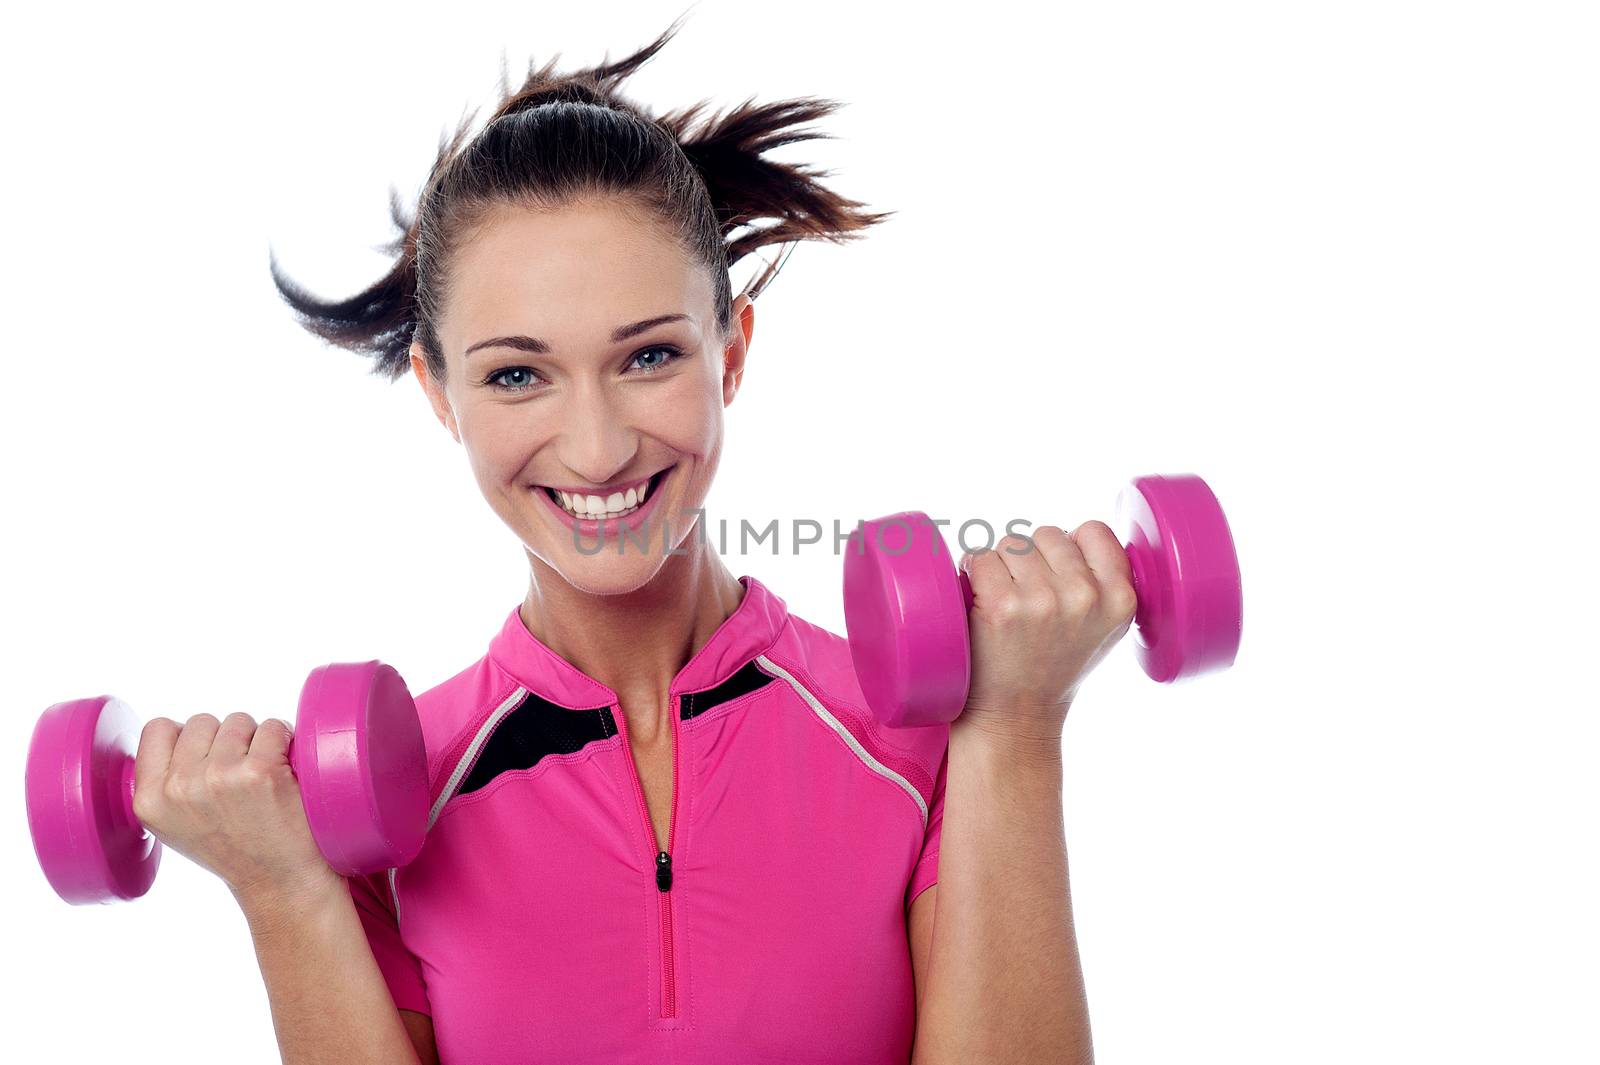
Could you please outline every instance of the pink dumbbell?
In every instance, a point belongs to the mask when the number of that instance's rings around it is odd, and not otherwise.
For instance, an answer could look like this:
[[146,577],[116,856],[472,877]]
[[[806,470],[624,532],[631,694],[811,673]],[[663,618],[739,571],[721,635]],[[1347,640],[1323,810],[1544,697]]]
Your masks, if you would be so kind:
[[[967,615],[973,599],[967,576],[957,570],[938,528],[923,512],[909,511],[862,523],[849,537],[844,569],[846,626],[854,665],[867,703],[882,722],[895,727],[917,727],[952,722],[963,710],[971,676]],[[1150,677],[1164,684],[1233,665],[1243,624],[1241,578],[1231,534],[1217,499],[1199,476],[1143,476],[1124,488],[1117,501],[1119,523],[1130,530],[1123,543],[1131,564],[1137,604],[1134,627],[1140,663]]]
[[[426,759],[417,709],[403,680],[393,668],[376,661],[325,665],[312,671],[302,689],[289,755],[315,842],[332,867],[343,875],[365,874],[409,863],[423,845],[428,807]],[[126,702],[104,695],[54,704],[40,716],[32,736],[25,773],[28,819],[38,861],[53,889],[70,904],[101,903],[138,898],[150,889],[163,848],[133,814],[134,760],[141,726]]]

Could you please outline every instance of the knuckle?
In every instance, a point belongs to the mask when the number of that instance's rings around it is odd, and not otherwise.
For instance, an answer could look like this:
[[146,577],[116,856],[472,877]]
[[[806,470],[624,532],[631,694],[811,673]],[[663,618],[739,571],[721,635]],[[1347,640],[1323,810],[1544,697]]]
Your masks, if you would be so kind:
[[1104,522],[1096,519],[1087,521],[1081,524],[1074,533],[1075,537],[1086,533],[1092,536],[1102,537],[1115,535],[1108,525]]
[[1002,627],[1009,627],[1014,625],[1022,619],[1024,606],[1021,599],[1014,594],[1008,592],[1000,595],[995,598],[992,604],[991,612],[996,624]]
[[1008,554],[1015,555],[1025,554],[1032,550],[1035,545],[1030,537],[1014,533],[1008,534],[999,541],[1000,545]]
[[142,726],[136,750],[136,760],[154,758],[154,753],[163,749],[171,750],[180,731],[177,723],[165,718],[158,717],[148,721]]
[[232,712],[224,720],[224,724],[248,725],[253,729],[256,724],[255,720],[250,714],[243,712]]
[[136,786],[132,806],[135,817],[143,824],[148,826],[160,815],[162,794],[159,785]]
[[220,722],[215,716],[209,713],[203,712],[190,716],[187,720],[184,726],[185,730],[191,729],[200,726],[219,726]]
[[1029,627],[1052,626],[1059,620],[1060,612],[1059,607],[1053,598],[1049,601],[1030,598],[1026,600],[1021,616],[1022,624]]
[[1105,605],[1118,621],[1130,620],[1137,612],[1137,596],[1130,582],[1123,581],[1115,585],[1105,597]]
[[998,542],[994,547],[983,549],[972,556],[969,565],[969,570],[974,573],[985,573],[1003,575],[1006,571],[1005,564],[1001,557],[1001,546]]
[[235,774],[236,778],[241,785],[254,789],[272,782],[274,778],[273,767],[268,763],[260,759],[247,757],[238,764]]
[[170,774],[163,780],[159,793],[160,802],[164,805],[188,805],[194,802],[198,797],[192,778],[182,774]]
[[1100,594],[1098,587],[1092,579],[1079,576],[1073,576],[1064,581],[1061,590],[1061,600],[1068,610],[1076,614],[1086,613],[1097,607]]
[[1020,598],[1023,604],[1022,613],[1029,619],[1045,619],[1056,613],[1059,605],[1056,597],[1048,587],[1039,587],[1026,590]]

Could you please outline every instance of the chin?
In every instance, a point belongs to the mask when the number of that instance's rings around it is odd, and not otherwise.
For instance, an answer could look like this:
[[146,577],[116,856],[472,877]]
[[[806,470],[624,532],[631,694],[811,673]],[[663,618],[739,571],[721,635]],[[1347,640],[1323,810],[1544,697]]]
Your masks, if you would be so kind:
[[608,559],[604,553],[575,560],[564,559],[561,565],[553,566],[570,585],[587,594],[599,596],[628,594],[648,584],[659,571],[664,558],[634,552],[631,557],[618,558],[613,554]]

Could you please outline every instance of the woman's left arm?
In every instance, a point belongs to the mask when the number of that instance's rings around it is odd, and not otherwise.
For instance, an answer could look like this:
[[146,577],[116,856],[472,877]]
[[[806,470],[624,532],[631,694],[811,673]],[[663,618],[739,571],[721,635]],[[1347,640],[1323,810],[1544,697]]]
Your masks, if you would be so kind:
[[1062,736],[1067,712],[1083,679],[1130,627],[1136,606],[1128,558],[1108,526],[1091,520],[1069,534],[1055,526],[1041,526],[1032,537],[1006,536],[995,549],[962,557],[973,595],[969,621],[973,677],[963,712],[951,725],[936,893],[913,1046],[913,1065],[1087,1063],[1093,1060],[1086,994],[1073,923],[1064,828]]
[[1093,1060],[1086,995],[1071,912],[1063,818],[1061,744],[995,734],[962,717],[951,728],[938,884],[916,901],[934,895],[931,943],[926,946],[926,985],[919,1001],[912,1065],[985,1062],[1026,1063],[1087,1063]]

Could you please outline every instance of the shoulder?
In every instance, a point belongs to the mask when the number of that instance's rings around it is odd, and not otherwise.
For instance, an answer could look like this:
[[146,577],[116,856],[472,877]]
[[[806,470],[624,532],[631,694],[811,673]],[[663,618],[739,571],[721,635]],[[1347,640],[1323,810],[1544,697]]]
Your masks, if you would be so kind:
[[856,673],[847,638],[790,612],[782,632],[769,650],[757,662],[785,682],[807,709],[835,730],[866,762],[891,767],[913,784],[924,800],[931,801],[935,778],[948,745],[949,726],[897,729],[882,724],[867,705]]
[[436,784],[447,763],[452,762],[451,754],[466,745],[502,703],[516,696],[521,690],[516,681],[496,665],[490,655],[486,654],[431,688],[413,694],[421,724],[428,761],[430,784]]
[[865,702],[855,673],[848,642],[844,637],[790,612],[785,627],[763,657],[803,681],[808,690],[833,702],[848,704],[865,714]]

